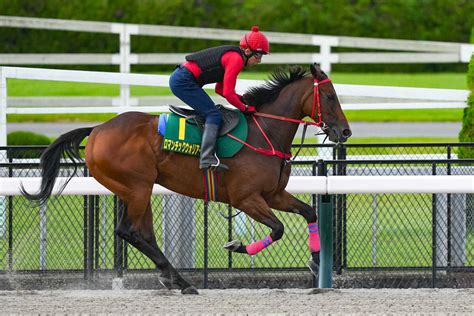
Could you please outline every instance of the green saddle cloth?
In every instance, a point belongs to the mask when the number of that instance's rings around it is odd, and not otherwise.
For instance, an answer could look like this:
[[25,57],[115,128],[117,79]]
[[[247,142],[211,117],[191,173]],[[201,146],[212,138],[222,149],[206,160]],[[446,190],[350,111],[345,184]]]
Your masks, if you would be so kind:
[[[168,116],[162,149],[194,156],[199,156],[200,152],[200,146],[202,138],[202,132],[197,125],[188,122],[183,118],[171,112]],[[228,158],[234,156],[243,146],[243,144],[225,135],[223,135],[217,139],[216,150],[217,156],[223,158]],[[247,122],[244,114],[239,111],[239,123],[230,133],[239,139],[244,141],[247,139],[248,129]]]

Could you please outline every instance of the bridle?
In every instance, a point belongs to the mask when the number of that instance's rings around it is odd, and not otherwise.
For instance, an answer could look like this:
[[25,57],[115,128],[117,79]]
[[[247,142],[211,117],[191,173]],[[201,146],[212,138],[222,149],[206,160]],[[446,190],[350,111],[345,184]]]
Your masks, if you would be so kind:
[[[306,130],[308,126],[318,126],[324,132],[328,127],[322,119],[319,86],[326,83],[331,82],[330,77],[319,81],[317,78],[313,78],[313,97],[311,113],[310,117],[314,122],[307,121],[270,114],[258,112],[254,113],[253,114],[252,118],[264,137],[270,147],[270,151],[262,148],[257,148],[237,138],[229,133],[228,136],[235,140],[240,142],[255,151],[265,155],[276,156],[287,160],[292,157],[291,153],[286,153],[276,150],[268,137],[261,127],[256,118],[257,116],[295,123],[304,124],[301,146],[302,145],[304,141]],[[302,146],[300,147],[293,159],[297,156]],[[317,120],[315,115],[317,109]]]
[[[304,124],[306,126],[310,125],[319,127],[324,130],[327,129],[327,125],[325,123],[322,119],[320,97],[319,86],[326,83],[331,82],[331,78],[327,78],[320,81],[313,77],[313,88],[314,86],[313,99],[311,113],[310,117],[314,122],[307,121],[295,119],[270,114],[258,112],[254,113],[254,116],[258,116],[263,117],[292,122],[300,124]],[[317,108],[317,120],[315,114]]]
[[319,81],[315,78],[314,77],[313,85],[314,89],[313,98],[312,109],[310,118],[311,118],[315,121],[316,121],[314,115],[315,109],[317,105],[317,109],[318,121],[314,123],[316,126],[321,127],[322,125],[323,131],[326,127],[327,129],[326,125],[322,119],[321,109],[320,98],[319,90],[319,86],[326,83],[331,82],[331,79],[329,78]]

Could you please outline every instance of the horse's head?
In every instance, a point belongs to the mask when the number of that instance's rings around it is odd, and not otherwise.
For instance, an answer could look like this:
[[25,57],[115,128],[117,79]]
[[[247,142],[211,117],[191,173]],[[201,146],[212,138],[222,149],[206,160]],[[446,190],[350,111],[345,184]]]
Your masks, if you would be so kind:
[[328,77],[320,68],[319,64],[314,64],[310,66],[314,84],[314,88],[311,94],[304,103],[303,108],[303,113],[307,116],[309,116],[317,122],[321,123],[320,128],[328,135],[329,141],[344,143],[352,134],[347,120],[341,108],[336,92],[332,83]]
[[[317,63],[311,66],[312,77],[308,76],[307,70],[301,67],[292,67],[288,69],[278,69],[272,73],[271,78],[265,82],[262,86],[250,88],[243,96],[245,103],[255,106],[258,112],[254,115],[286,121],[290,118],[297,119],[291,122],[304,123],[301,119],[308,116],[315,120],[317,125],[321,127],[331,141],[336,142],[345,142],[352,134],[340,104],[333,86],[330,80]],[[312,88],[308,89],[310,83]],[[296,126],[294,131],[296,134]]]

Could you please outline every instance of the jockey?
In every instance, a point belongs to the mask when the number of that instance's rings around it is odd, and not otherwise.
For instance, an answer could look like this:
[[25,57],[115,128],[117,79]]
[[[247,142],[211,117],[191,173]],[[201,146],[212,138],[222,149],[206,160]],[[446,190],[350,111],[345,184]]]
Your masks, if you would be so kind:
[[218,108],[208,95],[202,88],[205,84],[216,83],[215,92],[222,96],[231,104],[244,113],[256,113],[255,107],[243,103],[242,96],[236,93],[235,89],[237,77],[244,67],[250,67],[261,62],[262,56],[269,53],[269,42],[265,35],[259,31],[258,26],[253,26],[250,32],[246,33],[240,40],[240,46],[227,45],[210,48],[187,55],[184,63],[178,65],[170,77],[169,84],[173,93],[185,103],[193,108],[197,113],[205,119],[204,131],[203,131],[199,169],[218,168],[228,170],[227,166],[221,163],[215,152],[215,146],[222,118]]

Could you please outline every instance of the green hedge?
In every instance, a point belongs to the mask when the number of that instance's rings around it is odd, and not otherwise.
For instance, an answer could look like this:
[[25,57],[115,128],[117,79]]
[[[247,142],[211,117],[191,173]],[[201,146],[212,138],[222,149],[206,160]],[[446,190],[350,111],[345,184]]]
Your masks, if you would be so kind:
[[[474,142],[474,55],[472,55],[470,61],[468,68],[467,81],[470,92],[468,99],[468,106],[464,109],[463,120],[463,125],[459,135],[459,142]],[[466,229],[469,231],[474,231],[474,194],[466,194]],[[474,148],[470,147],[460,147],[458,155],[459,158],[474,158]],[[474,43],[474,28],[473,26],[471,39],[471,43]]]
[[[464,110],[463,117],[463,123],[462,128],[459,134],[459,142],[474,142],[474,55],[472,55],[470,62],[468,66],[467,81],[470,94],[467,101],[468,105]],[[460,158],[474,158],[474,148],[470,147],[460,148],[459,155]],[[471,42],[474,43],[474,26],[472,32]]]
[[12,132],[7,135],[7,143],[9,146],[34,145],[49,145],[51,142],[50,138],[45,135],[31,132],[27,131],[15,131],[17,132]]
[[[12,146],[35,145],[48,145],[51,143],[51,139],[44,135],[31,132],[27,131],[15,131],[17,132],[12,132],[7,135],[7,145]],[[8,158],[39,158],[43,150],[36,149],[22,150],[15,150],[8,152]]]
[[[272,0],[271,4],[266,0],[203,0],[199,1],[177,0],[143,0],[139,1],[119,0],[37,0],[33,1],[17,0],[0,1],[0,14],[5,15],[147,24],[206,27],[229,29],[249,29],[251,25],[259,25],[263,31],[289,32],[334,35],[462,42],[468,42],[470,37],[470,29],[474,23],[474,1],[462,0],[402,0],[380,1],[358,0],[309,1],[303,0]],[[110,53],[118,51],[118,36],[108,34],[37,30],[31,29],[1,28],[0,37],[0,53]],[[222,41],[177,39],[162,37],[133,36],[132,41],[132,51],[137,53],[154,52],[188,52],[223,43]],[[440,65],[378,65],[379,70],[461,70],[463,65]],[[284,45],[272,45],[273,51],[315,51],[313,46],[298,47]],[[369,65],[335,65],[335,68],[366,70],[377,66]],[[134,66],[143,70],[153,70],[160,67],[155,65]],[[160,66],[171,70],[171,66]]]

